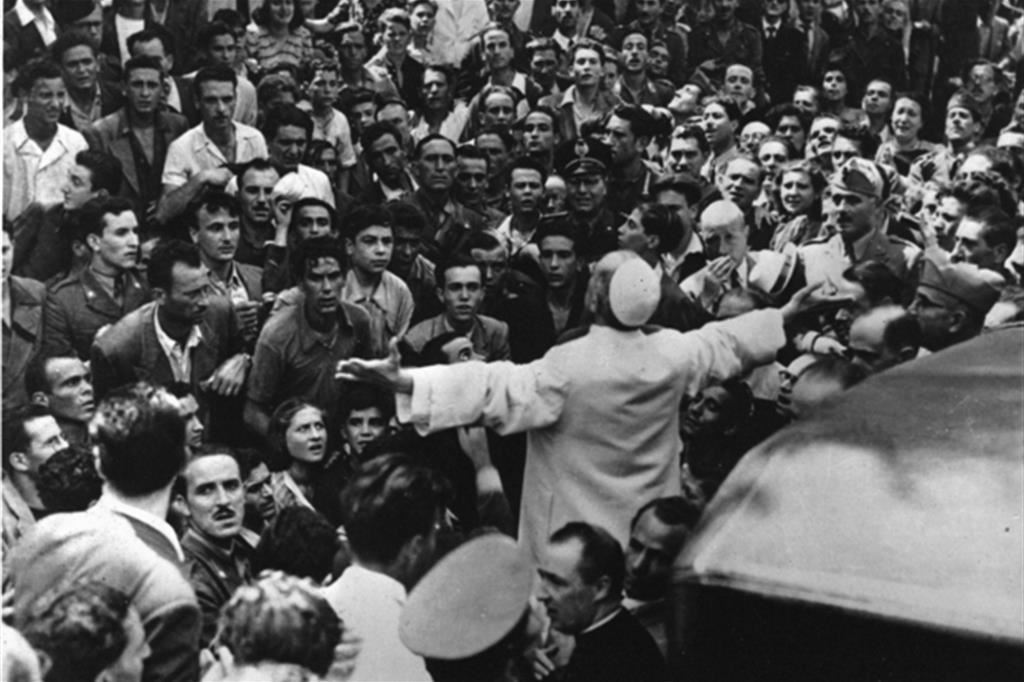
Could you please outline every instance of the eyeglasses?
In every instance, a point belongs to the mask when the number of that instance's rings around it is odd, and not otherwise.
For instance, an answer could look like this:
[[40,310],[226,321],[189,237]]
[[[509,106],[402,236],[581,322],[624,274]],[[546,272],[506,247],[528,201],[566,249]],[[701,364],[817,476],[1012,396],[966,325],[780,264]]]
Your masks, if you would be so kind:
[[858,155],[856,152],[843,150],[835,150],[830,153],[834,161],[845,161],[857,157]]

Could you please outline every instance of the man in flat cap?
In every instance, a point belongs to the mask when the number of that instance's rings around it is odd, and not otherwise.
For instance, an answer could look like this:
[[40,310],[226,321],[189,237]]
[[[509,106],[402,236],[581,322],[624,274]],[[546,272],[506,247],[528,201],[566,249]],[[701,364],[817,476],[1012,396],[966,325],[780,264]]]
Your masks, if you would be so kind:
[[581,254],[589,264],[617,247],[617,228],[621,221],[608,206],[608,175],[611,164],[611,152],[607,145],[591,137],[582,137],[562,144],[555,152],[555,165],[567,185],[567,202],[571,218],[577,231],[581,236]]
[[917,318],[921,327],[923,346],[930,351],[937,351],[977,336],[981,331],[986,315],[999,298],[997,284],[1000,280],[997,274],[969,264],[947,262],[943,255],[929,252],[924,261],[920,280],[909,312]]
[[532,679],[525,655],[539,643],[542,625],[540,616],[531,609],[530,599],[534,577],[534,566],[511,538],[496,532],[471,539],[447,555],[429,571],[411,592],[401,615],[399,634],[402,641],[410,651],[425,658],[428,670],[435,682],[500,682]]
[[661,278],[633,252],[617,251],[604,256],[596,265],[587,290],[586,304],[595,321],[582,336],[556,346],[530,365],[472,362],[416,369],[402,369],[396,341],[387,359],[339,362],[338,377],[375,382],[397,392],[398,417],[424,434],[455,426],[482,423],[502,434],[527,432],[527,451],[518,537],[534,559],[540,556],[551,530],[573,520],[584,519],[606,528],[621,545],[628,540],[630,522],[636,510],[648,500],[681,493],[677,459],[680,449],[678,404],[683,394],[694,394],[710,381],[742,374],[746,369],[770,361],[785,342],[783,321],[828,299],[805,288],[780,309],[755,311],[684,334],[674,330],[640,331],[659,304]]
[[972,100],[963,94],[957,93],[947,103],[945,122],[945,130],[946,144],[933,151],[919,157],[912,163],[909,173],[909,183],[914,186],[919,186],[930,180],[942,183],[949,183],[954,179],[957,170],[969,152],[976,147],[983,130],[983,120],[980,112]]
[[808,284],[830,281],[836,283],[841,281],[843,272],[853,265],[869,260],[884,263],[903,281],[911,275],[920,256],[920,249],[910,242],[883,232],[883,208],[885,181],[881,171],[876,163],[860,158],[851,158],[833,173],[830,185],[830,199],[826,201],[826,222],[834,227],[833,235],[812,240],[799,248]]

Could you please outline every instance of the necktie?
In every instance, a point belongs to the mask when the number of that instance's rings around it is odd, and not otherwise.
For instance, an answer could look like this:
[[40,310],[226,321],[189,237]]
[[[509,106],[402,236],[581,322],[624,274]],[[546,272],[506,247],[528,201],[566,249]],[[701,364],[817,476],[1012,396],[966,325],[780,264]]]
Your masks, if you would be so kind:
[[766,30],[766,37],[768,41],[772,41],[776,35],[777,29],[775,26],[768,26]]
[[115,277],[114,282],[114,299],[119,305],[123,305],[124,297],[126,286],[126,274],[120,274]]

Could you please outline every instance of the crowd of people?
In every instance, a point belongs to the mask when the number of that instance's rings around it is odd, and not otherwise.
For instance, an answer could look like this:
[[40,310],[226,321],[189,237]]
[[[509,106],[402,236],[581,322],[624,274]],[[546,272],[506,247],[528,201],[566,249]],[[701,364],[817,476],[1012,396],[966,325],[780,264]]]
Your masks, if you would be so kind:
[[180,682],[203,680],[664,680],[685,678],[685,657],[665,634],[672,566],[719,487],[746,451],[871,375],[1024,319],[1024,8],[1003,0],[5,0],[2,308],[4,680]]

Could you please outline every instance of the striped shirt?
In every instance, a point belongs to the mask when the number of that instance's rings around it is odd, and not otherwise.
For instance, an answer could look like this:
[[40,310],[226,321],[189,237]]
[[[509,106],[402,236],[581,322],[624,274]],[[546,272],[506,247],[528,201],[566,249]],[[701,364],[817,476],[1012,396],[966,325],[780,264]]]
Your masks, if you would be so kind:
[[248,57],[255,60],[261,70],[265,71],[285,63],[298,67],[313,57],[313,49],[311,33],[304,27],[300,26],[282,38],[273,37],[265,27],[259,27],[254,31],[248,32],[246,36],[246,53]]

